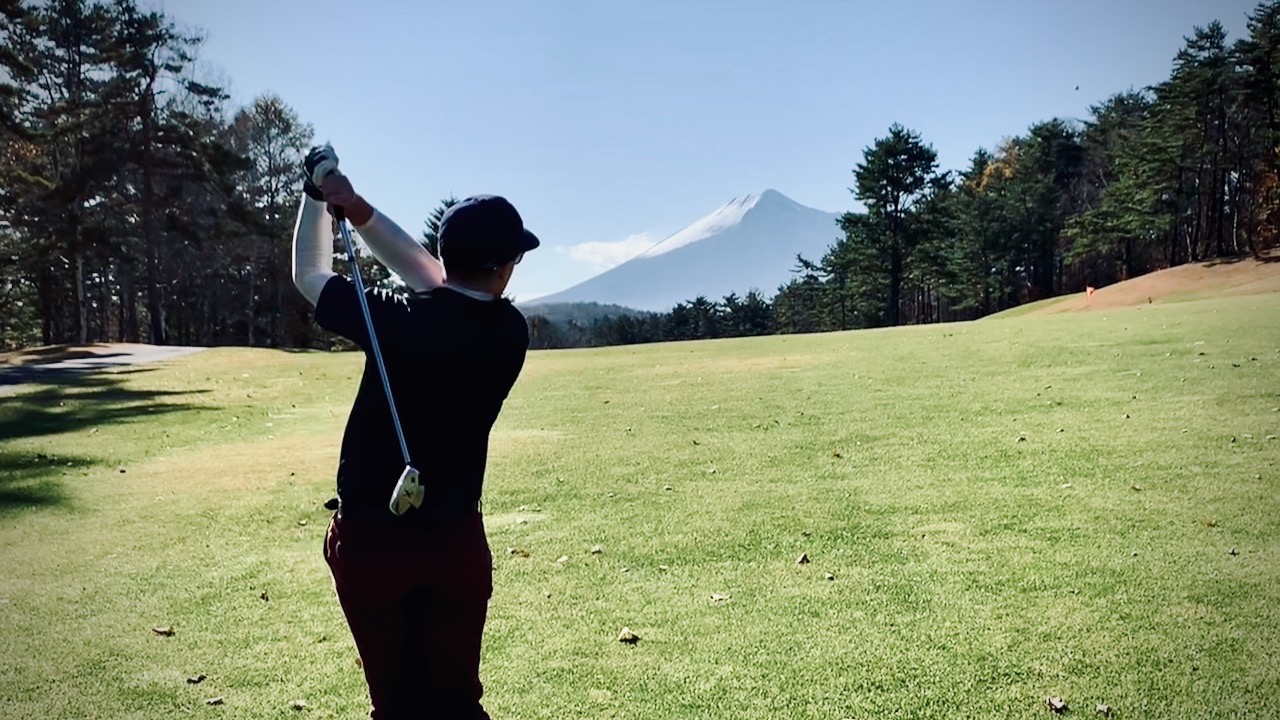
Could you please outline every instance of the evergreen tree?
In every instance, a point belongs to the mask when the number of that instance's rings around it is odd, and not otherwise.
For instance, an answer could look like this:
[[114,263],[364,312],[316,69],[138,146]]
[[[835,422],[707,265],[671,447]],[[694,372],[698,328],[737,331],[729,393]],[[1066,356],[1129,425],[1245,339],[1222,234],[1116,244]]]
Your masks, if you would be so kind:
[[423,236],[424,245],[433,257],[439,258],[439,236],[440,224],[447,210],[458,203],[459,199],[451,195],[447,198],[442,199],[440,205],[433,209],[427,221]]
[[864,150],[864,160],[855,168],[856,184],[853,195],[866,206],[865,234],[861,239],[865,240],[887,274],[886,318],[890,325],[900,324],[902,289],[913,253],[923,238],[923,229],[920,220],[920,212],[939,183],[936,152],[922,141],[919,134],[894,123],[887,137],[877,139],[873,145]]

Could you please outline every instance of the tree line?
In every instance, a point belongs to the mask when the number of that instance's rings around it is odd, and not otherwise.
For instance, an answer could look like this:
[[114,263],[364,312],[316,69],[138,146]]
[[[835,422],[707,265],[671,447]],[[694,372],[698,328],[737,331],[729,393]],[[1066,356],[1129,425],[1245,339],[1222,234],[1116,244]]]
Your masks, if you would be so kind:
[[[897,124],[865,149],[853,172],[852,198],[860,208],[840,218],[842,237],[820,258],[797,257],[792,278],[768,298],[756,290],[716,300],[698,297],[663,313],[622,313],[558,320],[527,310],[534,347],[567,347],[846,329],[971,319],[1033,300],[1107,284],[1182,263],[1266,251],[1280,240],[1280,0],[1260,3],[1249,16],[1246,37],[1231,42],[1220,22],[1195,28],[1175,57],[1167,81],[1112,96],[1092,107],[1089,120],[1049,119],[974,155],[960,172],[940,170],[935,151],[919,133]],[[197,71],[201,38],[134,0],[0,0],[0,347],[109,341],[328,348],[334,340],[313,325],[310,309],[290,285],[290,245],[302,155],[313,142],[313,130],[281,97],[269,93],[237,108],[223,87]],[[456,198],[447,198],[426,219],[422,242],[433,249],[440,215]],[[384,268],[362,257],[370,284],[397,287]]]
[[[798,333],[973,319],[1031,301],[1102,286],[1179,264],[1251,254],[1257,258],[1280,241],[1280,1],[1260,3],[1248,17],[1248,37],[1231,42],[1219,21],[1195,29],[1173,59],[1171,77],[1155,86],[1119,93],[1091,107],[1089,120],[1050,119],[975,154],[959,173],[940,170],[935,150],[917,132],[897,124],[864,151],[850,192],[863,209],[843,214],[839,222],[843,237],[820,258],[797,257],[792,279],[780,287],[760,316],[769,333]],[[735,313],[730,297],[720,304],[699,298],[642,322],[617,316],[561,328],[541,321],[542,340],[567,345],[721,337],[747,333],[724,320]]]

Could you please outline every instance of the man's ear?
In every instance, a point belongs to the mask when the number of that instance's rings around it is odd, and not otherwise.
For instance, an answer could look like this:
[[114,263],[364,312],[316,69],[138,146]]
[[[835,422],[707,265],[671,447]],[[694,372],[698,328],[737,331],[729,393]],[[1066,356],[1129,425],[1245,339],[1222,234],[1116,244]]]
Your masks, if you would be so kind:
[[505,264],[499,268],[500,277],[504,285],[510,280],[515,268],[515,263],[513,261]]

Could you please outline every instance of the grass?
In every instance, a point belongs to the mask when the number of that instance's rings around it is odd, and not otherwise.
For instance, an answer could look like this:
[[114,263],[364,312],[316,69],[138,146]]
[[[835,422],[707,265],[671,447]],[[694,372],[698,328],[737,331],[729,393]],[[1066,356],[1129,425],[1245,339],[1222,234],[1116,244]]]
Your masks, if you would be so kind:
[[[489,712],[500,718],[1022,718],[1045,714],[1044,697],[1063,696],[1078,717],[1107,702],[1119,717],[1266,717],[1280,694],[1280,439],[1280,303],[1280,294],[1076,314],[854,333],[534,353],[494,433],[485,507],[497,573],[483,666]],[[320,553],[337,447],[360,364],[354,355],[216,349],[152,369],[126,371],[0,400],[0,716],[45,718],[270,717],[351,718],[366,712],[362,678]],[[643,637],[634,648],[614,640],[624,624]],[[172,624],[172,638],[151,631]]]
[[1034,314],[1053,306],[1070,300],[1072,296],[1056,296],[1022,304],[984,317],[985,320],[1005,320],[1019,318]]

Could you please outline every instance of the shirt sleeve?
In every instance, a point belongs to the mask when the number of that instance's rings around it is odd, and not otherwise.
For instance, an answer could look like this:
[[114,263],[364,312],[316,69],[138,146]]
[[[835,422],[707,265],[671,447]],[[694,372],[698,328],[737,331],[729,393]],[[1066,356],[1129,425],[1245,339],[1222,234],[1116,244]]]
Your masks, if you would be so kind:
[[[345,276],[335,275],[326,282],[317,301],[315,316],[318,325],[351,341],[366,351],[370,350],[368,331],[354,283]],[[380,343],[384,346],[395,341],[393,329],[399,325],[408,308],[404,300],[388,292],[367,287],[365,293],[374,329]]]
[[310,304],[315,305],[324,286],[335,275],[333,268],[332,233],[324,203],[314,200],[303,193],[294,230],[292,276],[295,285]]
[[377,260],[397,275],[414,291],[427,291],[444,284],[445,275],[442,264],[419,243],[389,218],[376,209],[369,221],[356,229]]

